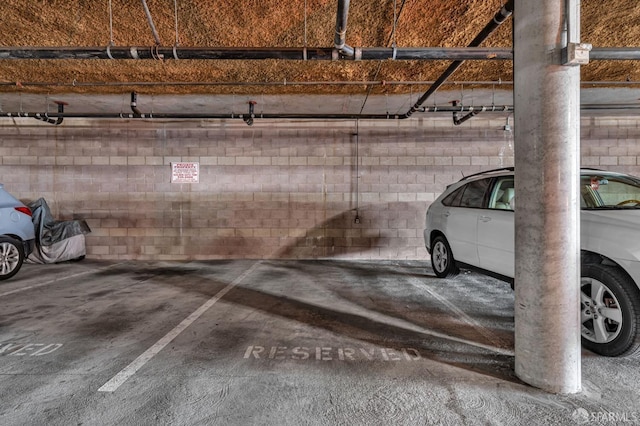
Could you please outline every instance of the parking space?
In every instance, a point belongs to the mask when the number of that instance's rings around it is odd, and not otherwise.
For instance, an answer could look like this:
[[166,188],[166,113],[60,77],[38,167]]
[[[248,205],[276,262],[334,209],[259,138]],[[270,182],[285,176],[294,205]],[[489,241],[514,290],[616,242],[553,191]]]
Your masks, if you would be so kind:
[[253,260],[190,262],[107,262],[85,261],[52,265],[24,265],[18,277],[0,284],[0,371],[2,375],[0,419],[1,424],[520,424],[564,424],[586,420],[603,423],[639,419],[637,382],[640,378],[639,360],[602,358],[583,351],[583,393],[570,396],[554,396],[521,383],[513,374],[513,294],[508,284],[468,272],[454,280],[435,279],[426,262],[285,261]]

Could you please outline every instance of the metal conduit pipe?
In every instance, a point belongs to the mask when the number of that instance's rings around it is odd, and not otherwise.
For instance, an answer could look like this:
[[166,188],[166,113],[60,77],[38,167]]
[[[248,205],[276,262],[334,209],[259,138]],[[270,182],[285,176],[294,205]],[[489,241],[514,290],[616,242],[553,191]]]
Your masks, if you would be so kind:
[[[284,80],[267,82],[253,81],[174,81],[138,81],[116,82],[102,82],[92,81],[82,82],[74,81],[70,82],[30,81],[11,82],[5,81],[0,81],[0,86],[25,86],[80,87],[116,87],[139,86],[235,86],[239,87],[260,86],[364,86],[370,85],[387,86],[395,85],[400,86],[431,85],[435,81],[422,81],[412,80],[396,81],[382,80],[360,81],[290,81]],[[467,86],[473,85],[496,86],[511,86],[514,82],[505,80],[465,81],[448,81],[443,84]],[[626,81],[586,81],[582,80],[580,85],[587,88],[598,86],[633,86],[640,85],[640,81],[634,80]]]
[[[18,118],[27,117],[70,118],[107,119],[240,119],[246,122],[255,118],[264,119],[317,120],[351,120],[355,119],[368,120],[395,120],[402,119],[404,115],[387,113],[381,114],[295,114],[283,113],[267,114],[263,113],[255,114],[250,103],[249,114],[219,113],[151,113],[147,114],[125,113],[73,113],[63,112],[60,105],[58,113],[39,113],[19,111],[7,112],[0,112],[0,117]],[[465,112],[477,114],[481,112],[504,113],[514,113],[514,105],[468,106],[447,106],[438,106],[420,107],[419,112],[428,113],[460,113]],[[599,111],[612,110],[640,110],[640,104],[582,104],[581,110]]]
[[[219,113],[151,113],[145,114],[133,113],[93,113],[89,112],[75,113],[60,112],[47,114],[49,117],[68,118],[103,119],[239,119],[252,124],[254,118],[263,119],[318,120],[395,120],[402,118],[402,114],[392,114],[388,113],[380,114],[292,114],[286,113],[264,114],[265,113],[255,114],[254,109],[255,101],[250,101],[249,106],[249,114]],[[445,106],[433,106],[421,108],[421,112],[445,113],[450,112],[469,112],[473,110],[491,112],[513,112],[513,106],[503,105],[497,105],[476,107],[454,106],[447,105]],[[18,118],[23,117],[35,117],[43,114],[30,112],[0,112],[0,117]]]
[[[470,112],[462,117],[459,116],[459,111],[457,111],[453,112],[453,122],[456,126],[461,124],[478,114],[481,110],[478,110],[472,107],[471,106]],[[458,107],[458,103],[457,101],[453,101],[453,107]]]
[[254,107],[256,103],[256,101],[250,101],[248,102],[249,106],[249,114],[247,117],[243,117],[243,119],[247,125],[251,126],[253,125],[255,116],[254,111]]
[[[137,59],[142,60],[155,59],[242,60],[265,60],[269,59],[292,60],[323,60],[332,61],[349,59],[340,55],[334,55],[337,49],[317,47],[269,48],[231,48],[136,46],[121,47],[117,46],[95,47],[70,47],[0,47],[0,59],[75,59],[79,60],[94,59]],[[358,48],[358,57],[363,60],[510,60],[514,57],[511,48],[451,48],[428,47],[424,48]]]
[[33,117],[35,118],[42,121],[46,122],[50,124],[59,125],[63,120],[63,118],[58,118],[57,120],[55,119],[49,118],[48,114],[42,114],[38,113]]
[[[56,118],[61,121],[53,124],[60,124],[63,118],[108,119],[191,119],[240,119],[246,122],[255,118],[266,119],[313,120],[396,120],[406,118],[401,114],[290,114],[286,113],[266,114],[254,114],[250,105],[249,115],[229,113],[151,113],[147,114],[127,113],[73,113],[63,112],[63,108],[59,104],[58,113],[40,113],[19,111],[5,112],[0,112],[0,117],[15,118],[31,117],[36,118],[41,117]],[[435,106],[421,107],[417,111],[425,113],[460,113],[465,112],[477,114],[481,112],[504,113],[514,113],[514,105],[468,106],[453,106],[447,105]],[[595,111],[616,110],[640,110],[640,104],[582,104],[581,110]]]
[[[201,120],[208,119],[240,119],[252,126],[254,118],[267,119],[313,120],[397,120],[407,118],[402,114],[392,114],[388,113],[380,114],[291,114],[287,113],[265,114],[254,114],[255,101],[249,101],[249,114],[219,113],[155,113],[143,114],[132,104],[132,113],[72,113],[64,112],[65,102],[56,101],[58,108],[58,113],[44,113],[17,111],[9,112],[0,112],[0,117],[16,118],[29,117],[36,118],[57,125],[61,124],[64,118],[107,119],[178,119],[182,120],[197,119]],[[514,105],[468,106],[456,105],[435,106],[420,106],[417,111],[425,113],[454,113],[454,124],[458,125],[481,112],[506,113],[514,113]],[[581,104],[581,110],[595,111],[616,110],[640,110],[640,104]],[[459,119],[455,114],[467,112],[468,114]],[[134,91],[132,95],[132,103],[135,103]]]
[[[364,86],[368,85],[387,86],[395,85],[400,86],[425,85],[433,84],[433,81],[417,81],[411,80],[395,81],[383,80],[361,81],[290,81],[286,80],[280,81],[160,81],[150,81],[102,82],[92,81],[80,82],[76,81],[68,82],[26,81],[14,82],[0,81],[0,86],[41,86],[64,87],[115,87],[138,86],[235,86],[239,87],[258,86]],[[513,84],[509,81],[452,81],[444,84],[467,86],[471,85],[498,86],[504,85],[508,86]],[[589,81],[583,81],[582,85],[598,85],[602,84],[621,85],[629,85],[640,84],[640,81],[601,82]]]
[[589,54],[589,60],[640,60],[640,47],[614,47],[612,48],[592,48]]
[[156,45],[160,45],[161,43],[160,39],[152,18],[150,11],[146,2],[146,0],[141,0],[149,25],[156,43]]
[[[99,46],[77,47],[64,46],[58,47],[36,46],[0,46],[0,59],[42,59],[47,60],[64,59],[75,60],[98,59],[144,59],[156,59],[253,60],[275,59],[288,60],[325,60],[329,61],[353,59],[333,54],[337,49],[324,47],[258,48],[228,47],[230,48],[139,46]],[[458,61],[471,60],[513,60],[512,48],[489,47],[485,48],[477,47],[448,48],[434,47],[411,48],[363,47],[358,49],[360,60],[454,60]],[[601,48],[593,47],[589,54],[589,60],[640,60],[640,47],[611,47]]]
[[[502,24],[513,13],[514,5],[514,0],[509,0],[496,14],[492,20],[483,29],[470,43],[468,47],[477,47],[490,35],[494,32],[496,28]],[[410,117],[449,77],[451,75],[462,65],[463,60],[455,60],[436,81],[418,100],[405,114],[405,118]]]
[[348,58],[355,58],[355,53],[354,49],[346,44],[346,35],[347,23],[350,0],[339,0],[337,8],[336,25],[334,40],[335,47],[338,51],[341,54]]
[[130,104],[131,110],[135,113],[133,114],[142,115],[141,111],[137,108],[137,94],[134,90],[134,92],[131,92],[131,100]]
[[357,60],[380,60],[384,59],[403,60],[467,60],[464,58],[472,56],[480,60],[511,60],[513,57],[512,48],[483,48],[479,47],[465,48],[398,48],[382,48],[375,47],[371,48],[358,48]]
[[57,109],[59,113],[54,115],[57,116],[57,119],[50,118],[50,114],[48,113],[41,114],[37,112],[34,116],[36,119],[50,123],[50,124],[59,125],[63,122],[64,106],[67,103],[59,101],[54,101],[58,105]]
[[460,118],[458,117],[457,113],[454,113],[453,120],[454,125],[459,125],[463,123],[476,115],[480,112],[479,110],[475,110],[470,112],[464,116]]

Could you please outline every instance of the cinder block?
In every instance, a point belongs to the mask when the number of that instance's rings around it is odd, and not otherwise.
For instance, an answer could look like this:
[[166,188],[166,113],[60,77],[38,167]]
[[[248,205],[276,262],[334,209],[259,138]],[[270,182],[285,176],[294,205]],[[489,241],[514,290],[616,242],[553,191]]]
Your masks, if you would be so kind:
[[347,158],[345,157],[328,156],[330,157],[326,157],[325,165],[328,166],[341,166],[349,163],[346,162]]
[[149,156],[144,157],[144,164],[148,166],[160,166],[164,165],[164,159],[161,157],[153,155],[149,155]]
[[594,166],[598,166],[600,165],[599,161],[599,157],[595,156],[583,156],[581,159],[581,166],[583,167]]
[[87,256],[92,257],[100,257],[111,254],[110,253],[110,246],[106,245],[102,246],[92,245],[88,245],[86,248]]
[[109,162],[110,165],[127,165],[127,157],[125,156],[111,156]]
[[471,165],[471,157],[465,157],[467,156],[459,157],[461,156],[457,156],[452,158],[452,165],[459,166],[467,166]]
[[472,157],[471,158],[471,165],[478,166],[488,166],[489,164],[489,158],[487,157],[478,157],[474,156]]
[[627,147],[625,146],[611,146],[613,147],[609,147],[608,153],[611,157],[612,156],[622,157],[627,155]]
[[131,166],[144,165],[146,164],[146,160],[145,157],[141,156],[130,156],[128,157],[127,158],[127,164]]
[[236,165],[236,158],[234,157],[217,157],[217,162],[219,166],[232,166]]
[[403,202],[412,202],[417,200],[417,194],[415,193],[399,193],[398,196],[398,201]]
[[254,164],[254,157],[238,156],[235,159],[235,164],[239,166],[243,166],[252,165]]
[[398,165],[401,166],[412,166],[417,164],[416,157],[412,157],[406,156],[408,157],[398,157]]
[[618,157],[608,156],[601,156],[599,162],[600,165],[604,165],[608,166],[613,165],[618,165]]
[[435,164],[435,160],[434,157],[420,156],[416,158],[416,165],[421,166],[419,165],[431,166]]
[[110,157],[106,156],[95,156],[91,157],[91,164],[95,166],[109,165],[110,163]]
[[446,157],[435,157],[434,160],[434,165],[439,166],[449,166],[453,164],[453,160],[452,157],[448,157],[444,156]]
[[624,156],[626,157],[618,157],[618,164],[622,166],[634,166],[637,164],[636,161],[636,157],[628,157]]

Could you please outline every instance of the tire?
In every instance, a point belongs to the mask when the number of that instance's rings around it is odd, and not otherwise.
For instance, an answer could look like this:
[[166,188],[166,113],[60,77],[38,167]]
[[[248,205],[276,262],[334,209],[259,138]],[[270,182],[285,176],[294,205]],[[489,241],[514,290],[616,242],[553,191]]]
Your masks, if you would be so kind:
[[24,249],[22,244],[20,241],[10,237],[2,236],[4,237],[0,237],[0,280],[5,280],[14,276],[20,269],[24,261]]
[[613,357],[620,356],[629,356],[635,354],[640,347],[640,292],[634,282],[622,271],[615,267],[598,264],[588,264],[582,266],[581,281],[581,314],[580,319],[582,331],[582,346],[600,355]]
[[442,278],[449,278],[458,275],[459,269],[455,261],[450,247],[445,237],[443,236],[437,236],[432,242],[430,251],[431,255],[431,262],[433,270],[437,277]]

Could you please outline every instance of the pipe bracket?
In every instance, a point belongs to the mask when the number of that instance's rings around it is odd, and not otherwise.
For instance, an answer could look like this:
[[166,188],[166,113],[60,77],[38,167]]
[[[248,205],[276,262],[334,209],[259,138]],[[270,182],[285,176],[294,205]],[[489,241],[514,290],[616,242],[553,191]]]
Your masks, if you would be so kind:
[[158,60],[164,60],[164,54],[160,53],[158,44],[155,46],[151,47],[150,52],[152,58]]
[[111,54],[111,49],[110,51],[111,45],[110,43],[108,46],[107,44],[106,51],[107,55],[109,59],[114,59],[114,58]]

